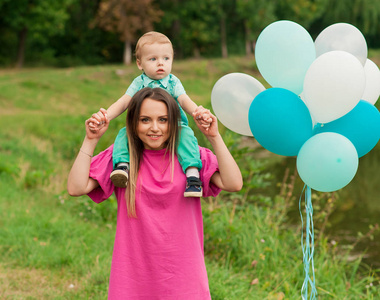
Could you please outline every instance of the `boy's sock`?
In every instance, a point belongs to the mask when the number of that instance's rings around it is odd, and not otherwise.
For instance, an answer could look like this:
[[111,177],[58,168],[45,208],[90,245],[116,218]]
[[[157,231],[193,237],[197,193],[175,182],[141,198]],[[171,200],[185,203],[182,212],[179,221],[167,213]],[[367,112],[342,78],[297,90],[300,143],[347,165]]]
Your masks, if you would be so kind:
[[200,176],[198,169],[194,167],[190,167],[186,169],[186,173],[185,173],[187,178],[191,177],[195,177],[199,178]]
[[110,178],[113,183],[115,187],[126,188],[128,183],[129,177],[129,163],[123,162],[122,163],[118,163],[110,175]]
[[201,183],[199,176],[200,178],[199,172],[197,168],[189,168],[186,170],[186,174],[187,180],[186,189],[184,193],[184,197],[202,197],[202,181]]
[[129,171],[129,163],[126,162],[122,162],[117,164],[116,165],[115,169],[118,168],[126,167]]

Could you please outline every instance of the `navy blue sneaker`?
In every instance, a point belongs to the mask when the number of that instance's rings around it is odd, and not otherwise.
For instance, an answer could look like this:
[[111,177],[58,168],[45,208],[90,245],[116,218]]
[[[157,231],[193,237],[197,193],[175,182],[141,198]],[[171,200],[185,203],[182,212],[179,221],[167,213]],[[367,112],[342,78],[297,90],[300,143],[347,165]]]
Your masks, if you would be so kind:
[[126,188],[128,183],[129,177],[129,170],[127,166],[125,165],[121,165],[123,166],[116,166],[114,170],[111,172],[110,177],[111,180],[115,187],[124,188]]
[[203,193],[202,192],[202,183],[200,179],[192,176],[187,178],[187,182],[186,189],[184,193],[184,197],[202,197]]

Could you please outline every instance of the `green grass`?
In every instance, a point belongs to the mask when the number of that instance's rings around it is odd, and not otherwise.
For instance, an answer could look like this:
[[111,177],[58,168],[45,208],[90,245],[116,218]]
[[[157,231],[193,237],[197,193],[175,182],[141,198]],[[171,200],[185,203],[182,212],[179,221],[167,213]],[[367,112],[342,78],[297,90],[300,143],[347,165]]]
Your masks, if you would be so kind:
[[[67,174],[84,136],[84,120],[101,107],[107,107],[122,95],[131,81],[139,72],[135,66],[114,65],[61,69],[31,69],[20,71],[6,70],[0,71],[0,102],[2,109],[0,113],[0,233],[0,299],[106,299],[116,219],[116,202],[113,197],[98,206],[85,197],[71,198],[66,193]],[[236,194],[223,193],[215,199],[206,199],[203,206],[205,227],[205,252],[211,292],[213,299],[299,299],[303,279],[302,256],[300,241],[300,227],[291,225],[286,218],[290,203],[282,196],[271,198],[256,192],[267,185],[269,176],[265,161],[254,159],[255,151],[237,148],[241,137],[221,127],[225,139],[241,166],[245,182],[244,190]],[[359,258],[352,262],[347,261],[347,253],[330,243],[322,234],[316,245],[315,261],[317,288],[321,299],[375,299],[380,296],[378,287],[379,279],[373,272],[362,267]],[[235,57],[228,60],[221,59],[181,61],[175,62],[173,73],[180,77],[189,95],[199,104],[209,107],[212,87],[219,78],[228,73],[239,72],[250,74],[265,83],[256,70],[253,59]],[[123,126],[125,114],[112,122],[109,130],[98,145],[97,153],[112,143],[119,129]],[[198,136],[201,145],[207,145],[203,137]]]

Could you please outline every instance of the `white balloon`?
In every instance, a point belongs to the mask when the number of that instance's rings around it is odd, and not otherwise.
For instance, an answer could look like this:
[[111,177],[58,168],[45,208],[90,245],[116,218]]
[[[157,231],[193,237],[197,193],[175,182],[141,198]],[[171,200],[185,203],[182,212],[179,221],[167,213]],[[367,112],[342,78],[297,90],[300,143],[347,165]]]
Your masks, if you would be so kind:
[[[302,101],[307,105],[307,101],[306,103],[304,92],[302,92],[299,96]],[[311,114],[310,112],[310,114],[312,119],[313,128],[317,123],[318,125],[318,123],[313,117]]]
[[254,98],[261,92],[265,90],[265,88],[258,80],[253,77],[243,73],[231,73],[224,76],[217,81],[212,89],[211,100],[212,107],[216,115],[222,124],[231,130],[242,135],[252,136],[252,133],[250,129],[248,118],[248,114],[250,106]]
[[324,29],[317,37],[315,41],[316,55],[317,57],[327,52],[336,50],[340,50],[348,52],[357,57],[364,67],[366,61],[368,52],[367,45],[366,41],[362,33],[354,26],[350,24],[346,23],[336,23]]
[[356,57],[349,53],[344,51],[330,51],[318,57],[313,63],[308,70],[305,77],[303,94],[305,102],[314,120],[319,123],[327,123],[341,117],[353,109],[361,99],[364,91],[365,83],[365,75],[364,68]]
[[366,84],[365,89],[363,95],[361,99],[370,102],[371,104],[375,104],[378,99],[380,95],[380,71],[377,65],[372,61],[368,59],[367,59],[366,63],[364,66],[365,73],[366,79]]

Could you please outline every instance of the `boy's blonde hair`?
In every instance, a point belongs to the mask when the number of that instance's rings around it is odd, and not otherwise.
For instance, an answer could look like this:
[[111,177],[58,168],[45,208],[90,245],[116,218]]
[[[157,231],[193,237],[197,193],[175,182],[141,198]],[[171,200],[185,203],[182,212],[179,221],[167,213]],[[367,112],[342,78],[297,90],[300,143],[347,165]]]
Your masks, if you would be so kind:
[[159,43],[160,44],[170,44],[172,47],[172,44],[169,38],[165,35],[161,33],[153,31],[146,33],[140,37],[136,45],[135,51],[135,55],[137,59],[141,59],[141,50],[144,45],[149,44]]

